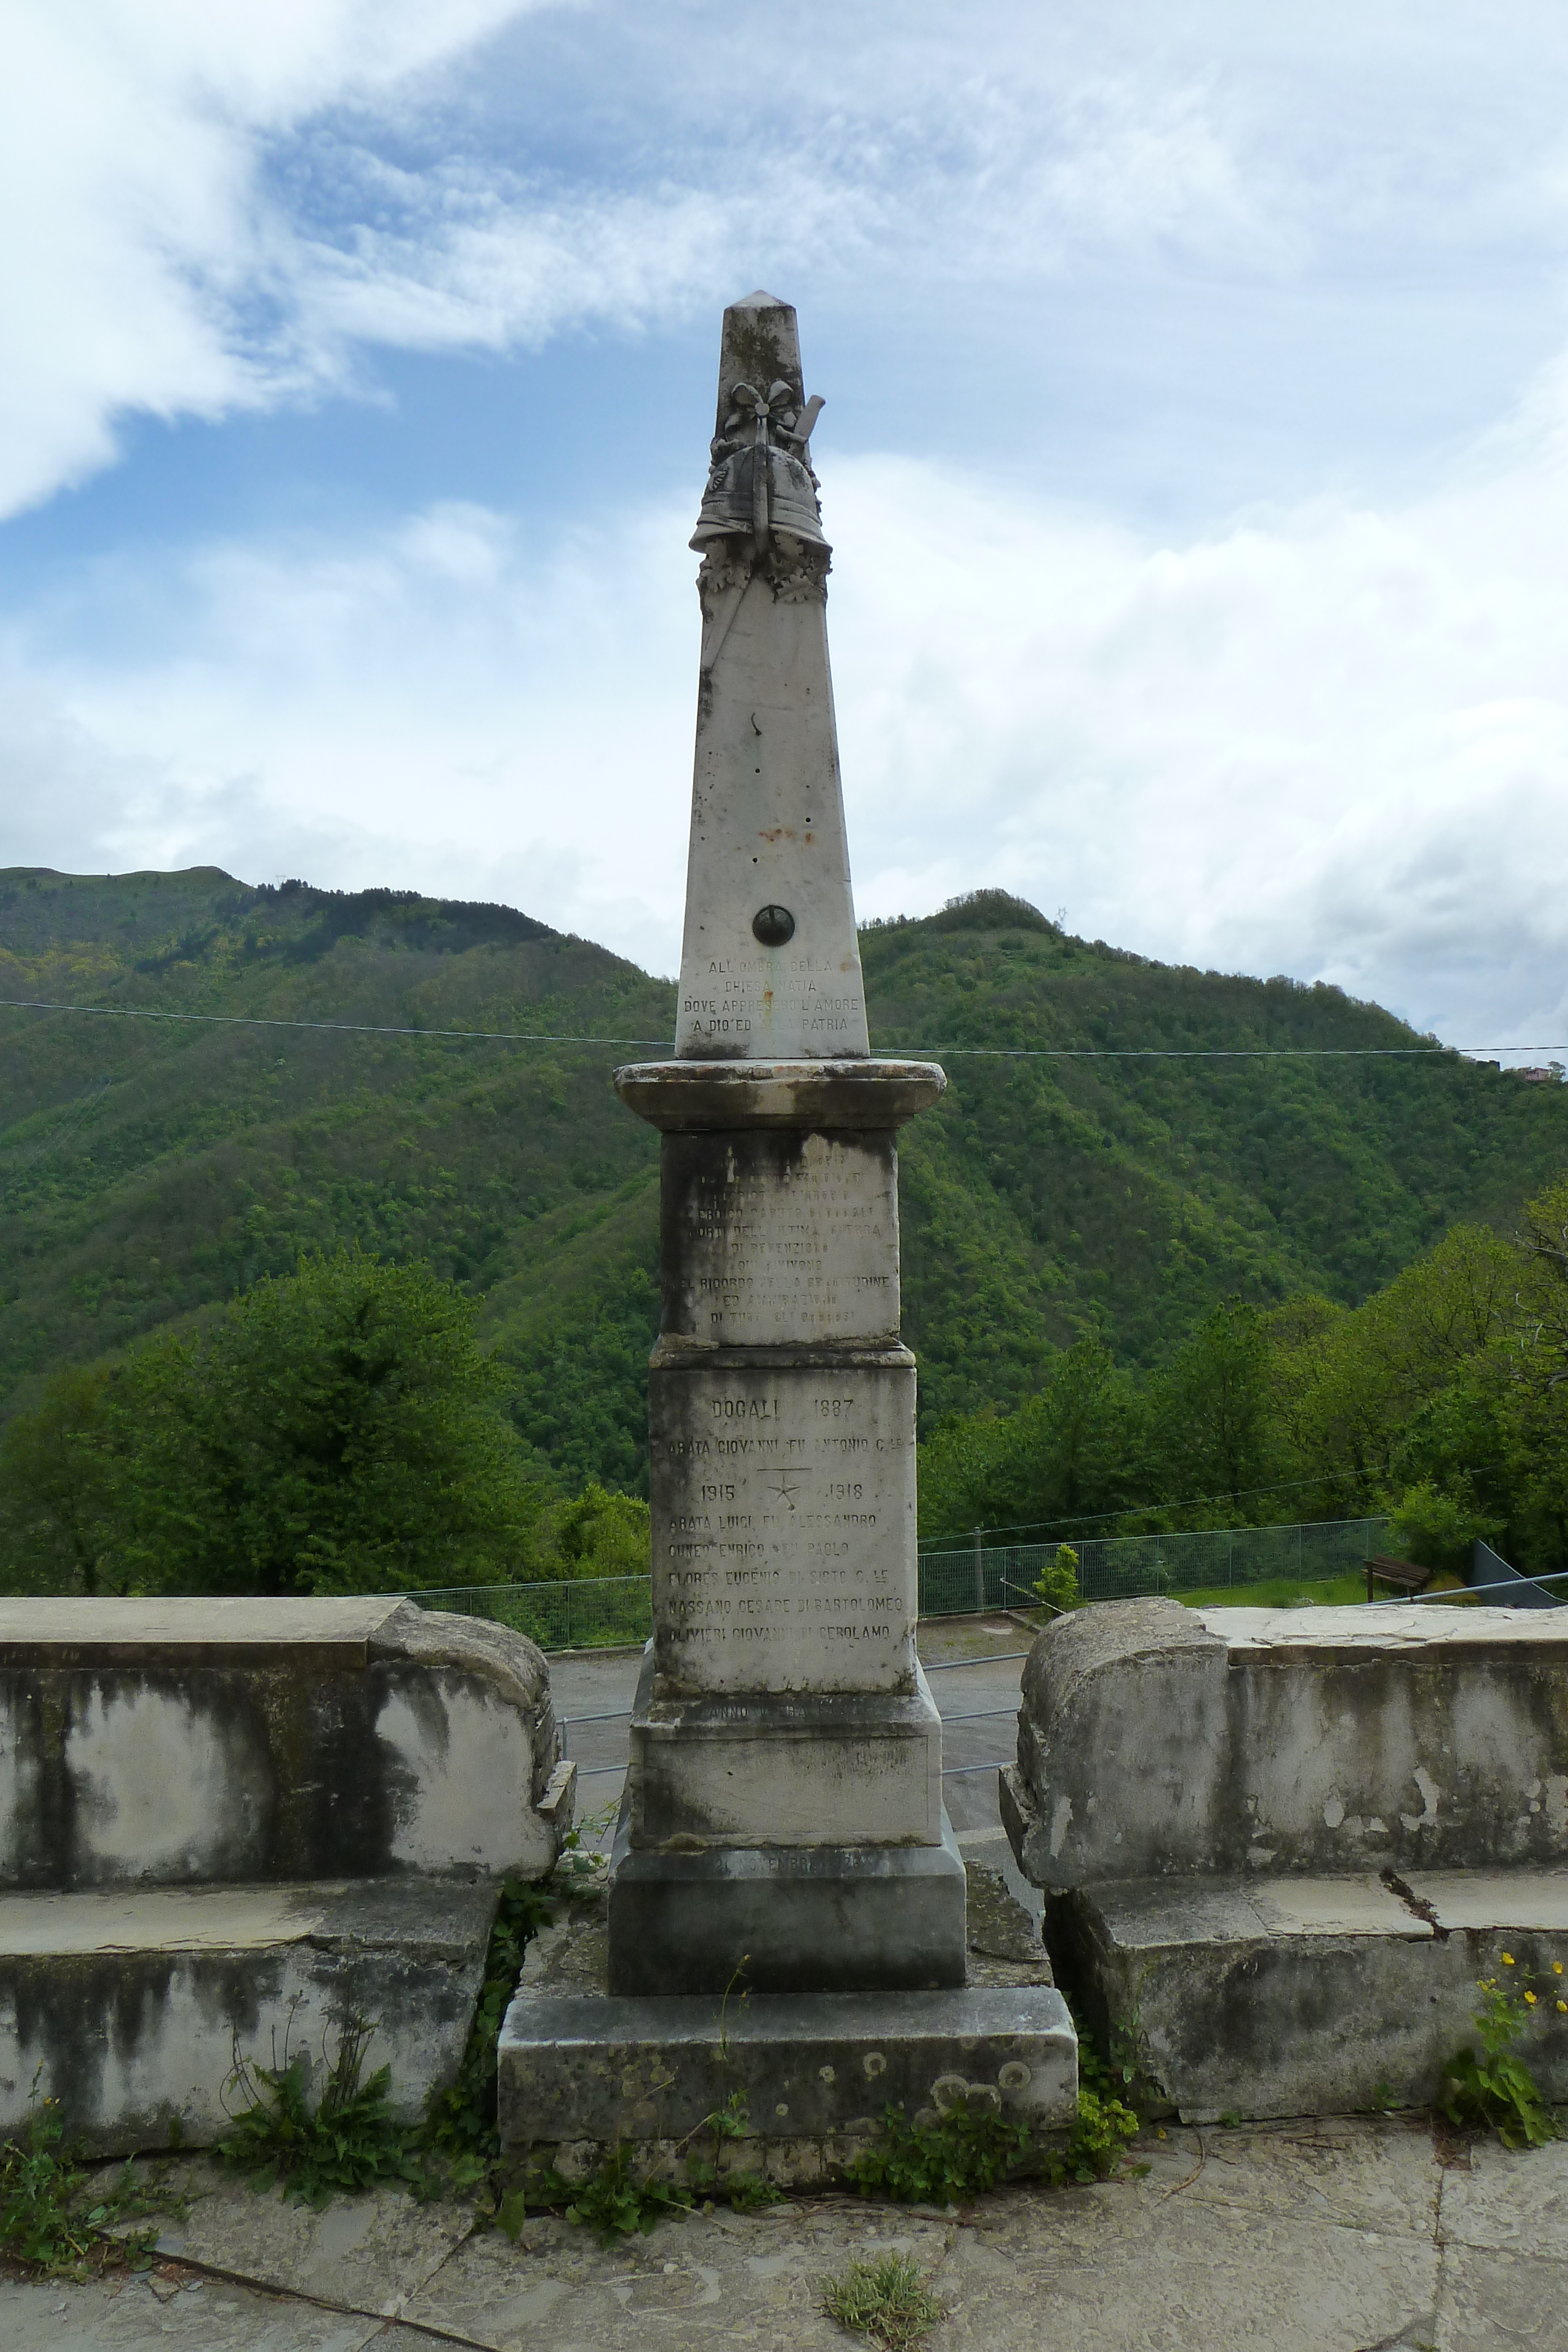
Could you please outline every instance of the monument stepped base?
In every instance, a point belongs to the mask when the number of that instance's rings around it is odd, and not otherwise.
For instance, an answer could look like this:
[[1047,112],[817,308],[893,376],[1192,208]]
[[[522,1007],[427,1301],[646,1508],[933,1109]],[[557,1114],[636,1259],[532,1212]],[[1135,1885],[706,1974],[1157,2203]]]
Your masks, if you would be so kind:
[[[1136,2025],[1143,2065],[1168,2106],[1141,2101],[1144,2113],[1173,2112],[1193,2124],[1432,2105],[1437,2097],[1447,2061],[1476,2039],[1474,2020],[1479,1978],[1540,1981],[1568,1949],[1568,1871],[1410,1871],[1392,1885],[1374,1874],[1336,1879],[1269,1877],[1119,1881],[1047,1897],[1046,1934],[1058,1970],[1090,2025],[1100,2032]],[[1524,2057],[1549,2100],[1568,2100],[1568,2021],[1543,1997]]]
[[[1064,2000],[1053,1985],[1047,1956],[998,1883],[971,1906],[975,1923],[967,1984],[936,1990],[615,1997],[607,1993],[609,1937],[602,1883],[562,1902],[559,1918],[532,1939],[499,2049],[499,2106],[501,2143],[514,2156],[552,2163],[569,2178],[580,2177],[619,2146],[637,2170],[693,2157],[791,2186],[835,2179],[872,2142],[888,2106],[926,2120],[959,2105],[1026,2120],[1042,2133],[1071,2126],[1077,2113],[1077,2040]],[[706,2121],[738,2095],[747,2113],[743,2137],[720,2142]]]
[[268,2065],[305,2050],[315,2067],[336,2053],[339,2019],[356,2012],[381,2023],[365,2054],[366,2075],[390,2060],[396,2111],[415,2122],[430,2091],[456,2079],[480,1983],[500,1882],[457,1883],[408,1875],[394,1880],[0,1894],[0,2136],[24,2126],[36,2078],[39,2095],[58,2099],[74,2146],[93,2156],[119,2156],[173,2145],[203,2146],[221,2137],[243,2098],[229,2087],[237,2052]]
[[616,1842],[609,1901],[612,1941],[605,1986],[628,1998],[722,1995],[743,1961],[745,1979],[757,1992],[782,1995],[874,1986],[889,1992],[962,1988],[965,1975],[963,1863],[944,1813],[942,1842],[938,1845],[729,1848],[649,1853],[632,1849],[624,1815]]

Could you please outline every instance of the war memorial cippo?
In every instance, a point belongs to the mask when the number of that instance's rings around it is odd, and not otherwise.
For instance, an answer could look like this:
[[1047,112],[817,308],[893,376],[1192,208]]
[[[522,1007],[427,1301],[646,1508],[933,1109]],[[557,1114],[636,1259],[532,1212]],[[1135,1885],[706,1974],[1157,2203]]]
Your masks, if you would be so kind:
[[[454,2080],[466,2046],[503,1879],[553,1880],[554,1916],[530,1942],[498,2053],[502,2146],[577,2173],[612,2147],[666,2160],[723,2110],[734,2128],[724,2161],[796,2182],[832,2178],[896,2105],[918,2121],[962,2109],[1060,2130],[1077,2115],[1079,2044],[1052,1961],[1090,2026],[1134,2043],[1145,2110],[1200,2120],[1429,2104],[1470,2025],[1477,1979],[1506,1964],[1548,1970],[1568,1935],[1568,1610],[1475,1606],[1186,1610],[1166,1600],[1088,1605],[1047,1625],[1032,1646],[999,1810],[1021,1874],[1044,1892],[1046,1942],[1005,1958],[973,1931],[963,1864],[943,1807],[942,1723],[916,1654],[915,1362],[900,1339],[898,1132],[943,1092],[939,1067],[871,1055],[855,928],[826,643],[828,570],[794,310],[759,293],[724,313],[711,466],[696,530],[702,631],[684,942],[672,1056],[616,1072],[620,1100],[660,1133],[662,1326],[649,1367],[653,1625],[631,1717],[629,1766],[609,1872],[561,1882],[575,1769],[563,1760],[546,1659],[522,1634],[377,1595],[336,1601],[0,1600],[0,2130],[18,2127],[37,2084],[80,2147],[105,2153],[208,2143],[222,2131],[231,2067],[368,2015],[405,2118]],[[1531,2056],[1547,2096],[1568,2097],[1568,2010],[1547,2016]]]
[[654,1632],[637,1696],[626,1788],[614,1851],[602,1987],[548,1990],[538,1960],[509,2021],[500,2058],[503,2131],[518,2144],[677,2137],[721,2095],[720,2051],[760,2136],[826,2152],[894,2100],[919,2111],[976,2095],[1041,2122],[1072,2114],[1077,2048],[1065,2006],[1042,1964],[1028,1982],[966,1988],[965,1873],[942,1806],[941,1719],[916,1655],[915,1363],[900,1340],[897,1130],[942,1092],[938,1066],[871,1057],[851,894],[826,636],[827,548],[809,456],[818,401],[805,398],[794,310],[760,292],[724,313],[711,467],[695,534],[703,631],[676,1056],[616,1073],[621,1100],[660,1129],[663,1320],[649,1370]]
[[725,312],[711,471],[697,529],[703,632],[676,1060],[617,1072],[620,1098],[660,1129],[663,1322],[649,1376],[654,1637],[637,1701],[627,1791],[610,1898],[610,1985],[616,1992],[721,1992],[740,1964],[759,1992],[957,1986],[963,1981],[964,1874],[941,1805],[941,1721],[915,1655],[915,1364],[900,1342],[896,1130],[944,1087],[935,1066],[871,1060],[851,896],[826,638],[827,549],[818,514],[794,310],[760,295]]

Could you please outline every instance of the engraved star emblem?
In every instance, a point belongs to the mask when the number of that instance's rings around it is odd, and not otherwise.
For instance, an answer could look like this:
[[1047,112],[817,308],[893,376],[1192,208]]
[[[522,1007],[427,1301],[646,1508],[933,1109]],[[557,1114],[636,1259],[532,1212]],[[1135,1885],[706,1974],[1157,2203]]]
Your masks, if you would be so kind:
[[786,1473],[781,1475],[777,1480],[770,1483],[768,1491],[775,1496],[791,1509],[795,1508],[795,1498],[800,1490]]

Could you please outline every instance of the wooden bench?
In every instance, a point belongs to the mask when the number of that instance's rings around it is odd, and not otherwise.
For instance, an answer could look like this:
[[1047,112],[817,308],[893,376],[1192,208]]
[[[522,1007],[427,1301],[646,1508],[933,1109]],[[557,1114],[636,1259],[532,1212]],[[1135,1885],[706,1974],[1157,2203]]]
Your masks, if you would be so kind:
[[1384,1555],[1375,1555],[1365,1561],[1367,1602],[1374,1599],[1374,1580],[1396,1587],[1411,1597],[1427,1588],[1434,1571],[1428,1568]]

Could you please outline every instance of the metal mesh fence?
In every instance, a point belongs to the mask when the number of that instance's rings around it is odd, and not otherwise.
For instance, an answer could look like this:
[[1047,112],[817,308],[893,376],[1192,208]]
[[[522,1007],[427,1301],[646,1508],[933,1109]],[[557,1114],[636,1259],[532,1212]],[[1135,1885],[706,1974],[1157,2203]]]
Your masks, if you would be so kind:
[[[1247,1587],[1283,1579],[1304,1586],[1358,1572],[1369,1554],[1384,1547],[1387,1519],[1376,1518],[1175,1533],[1142,1537],[1081,1539],[1071,1547],[1079,1556],[1079,1592],[1089,1601]],[[976,1546],[921,1556],[919,1614],[928,1617],[1032,1604],[1035,1584],[1056,1556],[1056,1544],[1008,1547]]]
[[[1377,1518],[1082,1540],[1078,1543],[1079,1594],[1090,1601],[1247,1587],[1283,1579],[1304,1586],[1360,1571],[1368,1555],[1384,1547],[1388,1521]],[[523,1632],[547,1651],[639,1644],[652,1634],[651,1588],[647,1577],[427,1589],[408,1596],[425,1608],[487,1619]],[[1033,1605],[1033,1586],[1056,1555],[1056,1544],[979,1547],[922,1554],[919,1566],[919,1615],[929,1618]]]

